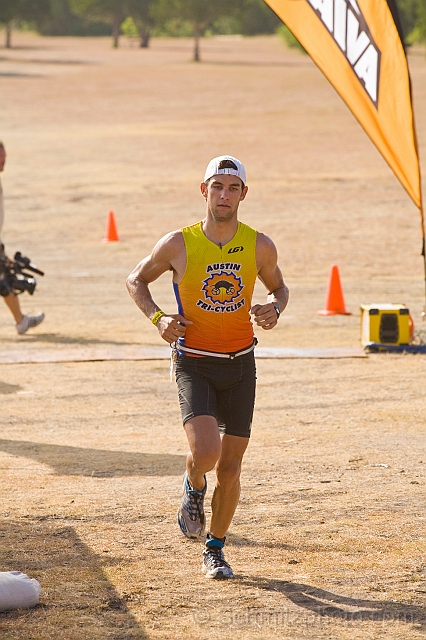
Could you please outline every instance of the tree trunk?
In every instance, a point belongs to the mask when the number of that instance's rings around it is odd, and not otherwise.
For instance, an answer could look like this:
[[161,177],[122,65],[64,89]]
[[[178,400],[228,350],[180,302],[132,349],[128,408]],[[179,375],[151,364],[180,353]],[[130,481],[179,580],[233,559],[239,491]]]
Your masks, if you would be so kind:
[[12,24],[13,23],[10,22],[6,23],[6,36],[5,47],[9,49],[11,48],[11,38],[12,28]]
[[112,30],[113,44],[113,48],[118,48],[119,44],[120,29],[122,20],[121,21],[121,16],[117,14],[116,13],[113,17],[113,26]]
[[200,62],[200,45],[199,43],[201,35],[201,31],[200,27],[197,23],[194,28],[194,39],[195,37],[194,46],[194,54],[193,61],[196,62]]
[[148,48],[150,39],[150,31],[149,27],[145,27],[147,28],[142,28],[139,33],[140,39],[140,47],[143,48]]

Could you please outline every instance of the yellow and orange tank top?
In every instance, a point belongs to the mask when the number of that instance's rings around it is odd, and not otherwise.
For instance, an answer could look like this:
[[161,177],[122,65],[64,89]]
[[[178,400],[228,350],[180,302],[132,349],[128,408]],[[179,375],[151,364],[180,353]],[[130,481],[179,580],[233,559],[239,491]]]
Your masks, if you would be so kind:
[[230,242],[223,246],[217,246],[204,235],[201,221],[193,225],[182,229],[186,250],[186,270],[180,282],[174,286],[179,312],[194,324],[186,326],[186,335],[179,342],[188,347],[222,353],[231,353],[250,346],[254,337],[253,327],[249,313],[255,282],[257,277],[256,248],[257,231],[239,221],[236,234]]

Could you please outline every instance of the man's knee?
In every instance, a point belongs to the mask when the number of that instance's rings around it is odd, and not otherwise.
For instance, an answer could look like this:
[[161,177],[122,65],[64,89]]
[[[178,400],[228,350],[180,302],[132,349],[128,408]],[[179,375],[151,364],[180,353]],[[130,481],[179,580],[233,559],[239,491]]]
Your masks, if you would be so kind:
[[222,447],[216,419],[211,416],[198,416],[193,418],[185,424],[185,429],[190,447],[193,464],[196,468],[204,473],[213,469],[221,454]]
[[217,479],[220,485],[226,486],[230,486],[234,485],[239,482],[241,472],[242,460],[239,458],[235,458],[237,459],[223,461],[219,460],[217,464],[216,471]]
[[215,466],[220,456],[221,451],[220,446],[218,447],[213,444],[208,447],[196,447],[192,454],[192,460],[195,467],[204,473],[212,470]]

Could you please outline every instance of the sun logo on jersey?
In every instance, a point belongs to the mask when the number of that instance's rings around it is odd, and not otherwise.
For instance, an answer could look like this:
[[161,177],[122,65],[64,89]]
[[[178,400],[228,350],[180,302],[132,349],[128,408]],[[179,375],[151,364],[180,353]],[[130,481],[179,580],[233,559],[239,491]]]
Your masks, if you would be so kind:
[[204,285],[202,288],[204,292],[206,299],[216,304],[233,302],[237,298],[239,297],[243,288],[241,277],[237,276],[231,272],[222,271],[216,273],[207,278],[203,281]]

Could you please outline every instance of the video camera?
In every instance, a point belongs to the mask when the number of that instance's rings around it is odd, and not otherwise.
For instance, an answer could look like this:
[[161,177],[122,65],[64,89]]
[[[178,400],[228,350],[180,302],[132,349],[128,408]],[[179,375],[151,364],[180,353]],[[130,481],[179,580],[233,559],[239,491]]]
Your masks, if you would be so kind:
[[16,252],[12,260],[0,252],[0,295],[5,297],[12,292],[19,294],[26,291],[32,296],[37,283],[35,278],[26,271],[28,271],[44,276],[43,272],[33,265],[28,257],[22,256],[21,252]]

